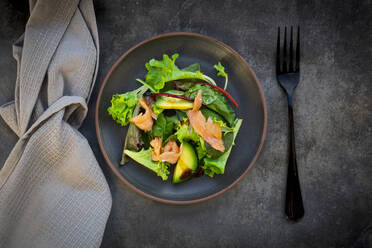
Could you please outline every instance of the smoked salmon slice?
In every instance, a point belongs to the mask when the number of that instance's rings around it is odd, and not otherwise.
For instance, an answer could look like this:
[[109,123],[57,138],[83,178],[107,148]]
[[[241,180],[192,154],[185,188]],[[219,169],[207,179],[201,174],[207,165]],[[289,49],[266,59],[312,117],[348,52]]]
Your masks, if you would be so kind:
[[222,131],[221,127],[218,123],[214,123],[210,117],[207,122],[206,119],[199,109],[202,104],[202,92],[200,89],[194,101],[194,106],[192,110],[188,110],[187,113],[191,126],[194,128],[195,132],[201,136],[203,140],[210,144],[214,149],[224,152],[225,150],[224,144],[222,138]]
[[151,130],[151,129],[153,125],[153,121],[152,119],[155,115],[152,111],[152,110],[147,104],[146,100],[143,98],[142,97],[139,101],[143,109],[145,109],[145,114],[141,113],[136,116],[131,118],[130,121],[131,123],[135,124],[138,128],[142,130],[147,131]]
[[160,137],[155,137],[150,143],[150,144],[153,148],[152,155],[152,160],[155,161],[159,161],[160,159],[161,147],[162,141]]
[[167,162],[171,164],[176,164],[182,152],[182,143],[180,147],[179,148],[176,142],[177,141],[172,140],[167,142],[167,143],[162,150],[161,147],[162,141],[160,137],[155,137],[150,143],[150,144],[153,148],[152,155],[152,160],[154,161],[158,161]]

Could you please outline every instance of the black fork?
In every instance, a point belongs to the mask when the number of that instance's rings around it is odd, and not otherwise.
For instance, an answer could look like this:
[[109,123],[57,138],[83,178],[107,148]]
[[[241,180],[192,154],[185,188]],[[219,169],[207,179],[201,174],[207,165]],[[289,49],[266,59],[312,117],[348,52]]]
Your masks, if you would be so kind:
[[285,213],[288,219],[293,220],[300,220],[304,215],[304,210],[298,174],[296,158],[293,112],[293,97],[294,91],[299,82],[300,70],[300,31],[299,26],[297,32],[296,53],[294,59],[293,48],[293,27],[291,27],[290,32],[289,59],[287,53],[287,27],[285,27],[284,34],[283,54],[281,57],[280,46],[280,26],[278,29],[277,51],[276,62],[276,73],[279,84],[286,94],[288,101],[288,111],[290,127],[289,132],[290,132],[289,143],[289,159],[287,179],[286,197],[285,208]]

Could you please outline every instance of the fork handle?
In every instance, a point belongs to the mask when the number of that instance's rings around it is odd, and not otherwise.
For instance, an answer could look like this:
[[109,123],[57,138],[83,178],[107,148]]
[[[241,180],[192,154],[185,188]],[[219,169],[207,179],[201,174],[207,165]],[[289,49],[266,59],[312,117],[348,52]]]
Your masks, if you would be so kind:
[[288,97],[288,110],[290,126],[290,136],[289,143],[290,147],[289,152],[289,159],[287,179],[286,197],[285,208],[285,213],[287,218],[291,220],[297,220],[301,219],[304,215],[304,210],[301,192],[298,174],[296,158],[295,142],[294,127],[293,112],[292,101],[292,97]]

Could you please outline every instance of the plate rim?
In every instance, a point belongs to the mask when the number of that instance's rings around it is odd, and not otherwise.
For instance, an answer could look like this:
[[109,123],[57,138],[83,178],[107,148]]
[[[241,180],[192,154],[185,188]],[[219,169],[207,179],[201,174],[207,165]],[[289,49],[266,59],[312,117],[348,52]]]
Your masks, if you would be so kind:
[[[222,194],[230,189],[238,183],[248,172],[253,166],[262,150],[267,132],[267,106],[262,88],[256,75],[250,66],[242,56],[228,45],[216,39],[202,34],[189,32],[170,32],[153,36],[133,46],[120,56],[107,72],[101,85],[98,94],[95,109],[95,124],[96,134],[100,150],[106,162],[117,177],[134,191],[143,196],[152,200],[163,203],[177,205],[187,205],[206,201],[214,198]],[[263,104],[264,116],[264,123],[263,132],[261,137],[260,144],[252,160],[249,165],[242,174],[229,185],[221,190],[213,194],[200,198],[192,200],[183,200],[179,201],[175,200],[169,200],[151,195],[137,188],[124,178],[111,162],[104,148],[101,138],[101,134],[99,126],[99,119],[98,115],[99,111],[99,105],[103,91],[106,85],[108,79],[112,73],[125,57],[137,48],[154,40],[166,37],[170,37],[173,36],[188,36],[202,38],[217,44],[227,49],[244,63],[253,76],[253,78],[259,90],[261,102]]]

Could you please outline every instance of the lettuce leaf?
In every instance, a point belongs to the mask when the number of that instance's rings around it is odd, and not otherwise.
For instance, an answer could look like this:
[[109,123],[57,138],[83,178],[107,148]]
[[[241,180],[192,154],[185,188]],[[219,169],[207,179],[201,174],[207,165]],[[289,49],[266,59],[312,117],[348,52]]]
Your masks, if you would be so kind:
[[190,141],[190,140],[194,142],[199,142],[200,136],[196,133],[192,127],[187,124],[183,123],[185,124],[180,125],[178,130],[177,130],[175,134],[177,138],[181,143],[185,141]]
[[173,54],[171,58],[166,54],[163,55],[163,60],[152,59],[144,65],[148,71],[145,77],[145,82],[139,79],[136,80],[146,85],[152,92],[159,92],[159,90],[164,88],[166,82],[183,79],[198,79],[206,81],[215,85],[214,80],[209,77],[205,75],[194,65],[184,69],[179,69],[175,63],[176,60],[179,56],[179,54]]
[[130,118],[132,118],[133,112],[138,102],[138,101],[148,89],[146,86],[141,86],[141,87],[135,90],[127,92],[123,94],[114,94],[111,100],[111,105],[108,109],[108,112],[117,123],[123,126],[126,126],[129,122]]
[[200,89],[202,90],[202,94],[203,104],[204,104],[210,109],[214,111],[220,115],[225,118],[225,119],[231,127],[232,126],[235,120],[236,115],[235,114],[234,110],[232,108],[229,104],[226,98],[218,92],[212,89],[207,86],[199,84],[196,84],[188,90],[185,94],[185,96],[189,97],[194,98],[196,97],[197,93]]
[[124,150],[125,154],[127,155],[134,160],[147,168],[153,171],[159,176],[161,177],[163,181],[167,180],[168,179],[169,171],[168,166],[169,168],[169,164],[165,162],[158,162],[152,161],[152,157],[151,150],[149,149],[145,150],[145,149],[140,150],[142,151],[137,152],[128,150]]
[[226,134],[227,133],[233,132],[234,130],[234,128],[227,126],[227,125],[223,120],[219,120],[215,118],[213,118],[213,122],[216,123],[218,123],[221,127],[222,133]]
[[199,161],[202,161],[203,158],[207,156],[208,156],[204,141],[201,137],[200,137],[199,141],[196,146],[196,149]]
[[[222,174],[224,173],[227,160],[231,152],[231,150],[233,146],[231,146],[226,152],[219,157],[217,158],[209,158],[207,157],[203,159],[204,163],[201,168],[204,170],[204,173],[211,177],[214,177],[214,174]],[[234,137],[234,141],[238,132],[242,123],[242,119],[237,119],[234,124],[233,131]]]
[[226,90],[228,82],[228,76],[226,72],[225,74],[225,69],[219,61],[217,65],[214,65],[214,68],[218,71],[217,76],[225,77],[225,81],[224,90]]
[[201,71],[200,67],[200,63],[194,63],[192,64],[191,64],[188,66],[184,68],[181,69],[184,71],[188,71],[192,72]]

